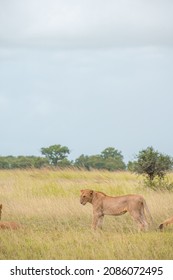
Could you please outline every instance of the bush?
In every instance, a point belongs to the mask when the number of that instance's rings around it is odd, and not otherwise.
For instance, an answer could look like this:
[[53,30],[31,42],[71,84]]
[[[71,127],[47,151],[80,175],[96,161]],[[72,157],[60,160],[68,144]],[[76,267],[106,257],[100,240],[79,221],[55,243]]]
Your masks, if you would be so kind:
[[157,151],[156,151],[151,147],[149,147],[145,150],[140,151],[138,155],[137,156],[137,161],[134,162],[133,165],[131,164],[131,168],[133,166],[133,170],[138,173],[146,175],[147,177],[150,181],[154,180],[155,177],[159,177],[160,179],[164,178],[165,175],[167,171],[171,170],[173,165],[173,160],[170,156],[162,154]]

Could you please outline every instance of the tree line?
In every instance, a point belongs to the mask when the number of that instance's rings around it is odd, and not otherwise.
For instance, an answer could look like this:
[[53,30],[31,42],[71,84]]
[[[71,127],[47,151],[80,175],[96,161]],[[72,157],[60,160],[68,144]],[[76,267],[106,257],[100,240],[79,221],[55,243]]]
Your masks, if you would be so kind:
[[152,147],[147,147],[146,149],[142,150],[135,156],[134,161],[129,161],[126,165],[122,153],[122,152],[118,150],[113,147],[107,147],[99,154],[89,156],[82,154],[72,162],[68,158],[70,151],[68,147],[59,145],[59,144],[41,148],[41,157],[35,156],[5,156],[0,156],[0,169],[14,169],[18,168],[22,169],[31,168],[41,168],[45,167],[64,168],[71,167],[87,169],[87,170],[98,169],[113,171],[120,171],[127,170],[141,174],[145,174],[150,183],[155,181],[153,180],[158,177],[160,182],[163,179],[167,171],[172,170],[173,166],[173,157],[160,153]]
[[59,145],[51,145],[53,146],[45,147],[41,148],[41,152],[42,156],[38,157],[39,156],[0,156],[0,169],[31,168],[54,167],[58,168],[71,167],[84,168],[88,170],[95,169],[105,169],[110,171],[121,170],[125,170],[126,166],[121,152],[112,147],[109,147],[103,150],[100,154],[88,156],[83,154],[81,155],[73,161],[70,161],[68,158],[70,151],[68,147]]

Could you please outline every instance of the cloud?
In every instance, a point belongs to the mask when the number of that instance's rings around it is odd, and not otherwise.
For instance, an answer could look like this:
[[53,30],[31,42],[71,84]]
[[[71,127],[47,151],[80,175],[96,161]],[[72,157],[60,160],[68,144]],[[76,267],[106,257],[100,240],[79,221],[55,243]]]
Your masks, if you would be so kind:
[[72,0],[34,0],[28,1],[24,0],[8,1],[2,0],[0,4],[0,41],[2,46],[32,47],[53,48],[104,48],[152,45],[164,45],[168,46],[173,45],[173,38],[171,35],[173,32],[173,20],[172,16],[173,6],[173,2],[168,0],[164,1],[158,0],[121,0],[123,1],[115,0]]
[[67,146],[74,151],[75,157],[81,153],[98,153],[107,146],[115,146],[129,155],[148,145],[160,145],[167,154],[172,153],[172,139],[170,133],[170,120],[173,114],[172,107],[173,35],[173,1],[169,0],[63,0],[0,0],[0,95],[1,153],[23,154],[31,153],[43,146],[59,143]]

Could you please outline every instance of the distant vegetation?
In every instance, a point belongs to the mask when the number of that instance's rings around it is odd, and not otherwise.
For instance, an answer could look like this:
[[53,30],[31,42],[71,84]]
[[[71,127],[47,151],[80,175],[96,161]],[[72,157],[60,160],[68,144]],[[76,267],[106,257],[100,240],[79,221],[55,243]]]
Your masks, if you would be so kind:
[[4,157],[0,156],[0,169],[12,169],[21,168],[19,169],[33,168],[52,167],[57,168],[72,167],[81,168],[89,170],[94,169],[103,169],[111,171],[122,170],[126,170],[126,165],[123,160],[123,156],[122,156],[121,152],[112,147],[108,147],[101,152],[101,154],[88,156],[83,154],[76,159],[75,161],[71,161],[67,158],[70,153],[69,147],[58,145],[51,145],[53,146],[45,147],[41,148],[41,152],[42,156],[38,157],[32,156],[17,156],[19,157],[10,156]]
[[3,157],[5,156],[0,156],[0,169],[17,169],[17,168],[21,169],[34,168],[40,168],[46,166],[50,165],[49,164],[47,159],[43,157],[29,156],[16,156],[18,157],[13,156],[9,156]]
[[150,184],[158,177],[160,181],[164,179],[166,172],[172,170],[173,164],[173,160],[170,156],[162,154],[152,148],[154,147],[149,147],[139,152],[134,161],[130,162],[126,165],[121,151],[118,150],[113,147],[107,147],[99,154],[89,156],[82,154],[72,162],[68,158],[70,151],[68,147],[62,146],[60,144],[41,148],[41,155],[43,155],[39,157],[33,156],[16,156],[18,157],[10,156],[0,156],[0,169],[16,169],[39,168],[48,167],[61,168],[73,167],[81,169],[91,170],[95,169],[113,171],[121,171],[128,170],[137,173],[145,175]]
[[88,156],[82,155],[74,161],[74,166],[79,167],[85,168],[89,170],[92,169],[103,169],[111,171],[120,170],[125,170],[126,168],[126,166],[123,160],[123,156],[122,156],[121,152],[112,147],[108,147],[101,152],[101,154],[97,155]]

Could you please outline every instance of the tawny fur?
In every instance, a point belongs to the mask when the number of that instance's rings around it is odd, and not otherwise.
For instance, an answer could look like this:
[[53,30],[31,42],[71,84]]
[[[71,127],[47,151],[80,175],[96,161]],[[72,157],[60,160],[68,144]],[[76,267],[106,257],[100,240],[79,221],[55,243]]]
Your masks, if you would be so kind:
[[15,230],[21,228],[21,224],[15,222],[11,222],[5,221],[4,222],[0,222],[0,230],[3,229]]
[[[7,229],[14,230],[18,229],[22,227],[20,223],[8,221],[0,221],[0,230],[3,229]],[[0,218],[1,220],[2,208],[2,204],[0,204]]]
[[0,204],[0,219],[1,221],[2,209],[2,204]]
[[109,196],[102,192],[99,192],[88,189],[84,189],[86,190],[81,190],[80,201],[81,204],[84,205],[88,202],[92,204],[93,208],[93,219],[92,226],[94,230],[98,227],[102,228],[102,224],[104,216],[105,215],[112,215],[116,216],[124,214],[128,211],[129,213],[138,225],[141,230],[145,229],[148,225],[145,214],[144,209],[146,210],[152,221],[152,218],[144,198],[140,195],[133,194],[121,196],[117,196],[115,197]]
[[165,227],[171,224],[173,224],[173,216],[167,219],[159,225],[159,229],[161,230]]

